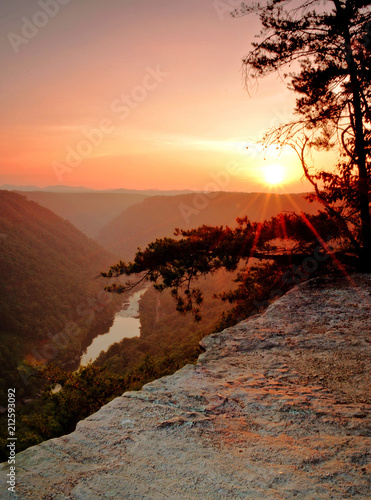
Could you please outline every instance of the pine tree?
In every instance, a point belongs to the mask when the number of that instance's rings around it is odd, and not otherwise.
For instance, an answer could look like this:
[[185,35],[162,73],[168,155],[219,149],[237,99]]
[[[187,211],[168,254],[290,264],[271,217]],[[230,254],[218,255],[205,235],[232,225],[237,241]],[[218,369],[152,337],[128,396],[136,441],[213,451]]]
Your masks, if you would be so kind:
[[[272,73],[289,71],[282,76],[287,79],[289,88],[298,94],[295,111],[297,119],[267,132],[262,141],[267,144],[291,145],[298,154],[306,177],[314,187],[314,197],[323,204],[327,212],[342,229],[359,258],[359,270],[371,271],[370,173],[371,135],[370,99],[371,95],[371,2],[351,0],[308,0],[300,3],[289,0],[270,0],[264,4],[244,5],[231,13],[235,17],[253,13],[259,15],[263,27],[258,42],[253,42],[253,48],[243,60],[247,85]],[[327,150],[337,148],[339,161],[332,169],[311,168],[307,163],[312,149]]]

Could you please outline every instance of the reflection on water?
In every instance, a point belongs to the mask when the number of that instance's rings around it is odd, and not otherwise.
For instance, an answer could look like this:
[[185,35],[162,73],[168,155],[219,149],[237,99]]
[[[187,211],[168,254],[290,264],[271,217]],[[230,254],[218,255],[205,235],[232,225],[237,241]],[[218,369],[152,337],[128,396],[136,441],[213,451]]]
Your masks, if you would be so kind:
[[135,337],[140,335],[139,303],[140,297],[144,294],[146,289],[133,293],[124,304],[124,308],[115,315],[114,322],[112,326],[108,332],[97,337],[93,341],[81,358],[80,366],[86,365],[90,361],[94,361],[102,351],[106,351],[110,346],[116,342],[120,342],[122,339]]

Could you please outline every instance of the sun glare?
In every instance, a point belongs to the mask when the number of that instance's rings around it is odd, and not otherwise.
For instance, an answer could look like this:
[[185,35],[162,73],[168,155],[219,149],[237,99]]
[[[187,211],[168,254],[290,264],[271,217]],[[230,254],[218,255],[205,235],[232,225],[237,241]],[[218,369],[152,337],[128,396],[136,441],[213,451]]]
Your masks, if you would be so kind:
[[278,164],[271,164],[264,167],[263,171],[265,182],[273,186],[273,185],[277,185],[283,182],[285,175],[285,168]]

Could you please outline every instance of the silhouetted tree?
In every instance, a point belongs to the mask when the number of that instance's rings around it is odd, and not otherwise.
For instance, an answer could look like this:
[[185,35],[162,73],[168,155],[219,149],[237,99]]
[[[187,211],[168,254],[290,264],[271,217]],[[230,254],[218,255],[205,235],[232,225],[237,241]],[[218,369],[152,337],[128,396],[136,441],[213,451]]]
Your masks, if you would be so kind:
[[[238,224],[237,228],[204,226],[191,230],[176,230],[175,235],[179,238],[163,238],[149,244],[145,250],[138,251],[133,261],[127,264],[121,261],[106,273],[102,273],[104,277],[136,276],[134,281],[127,281],[122,284],[114,284],[105,288],[112,293],[125,293],[144,281],[151,281],[159,292],[169,288],[177,304],[177,310],[182,313],[190,312],[199,320],[200,306],[203,300],[201,290],[193,285],[201,278],[222,269],[233,271],[244,269],[251,259],[275,262],[281,267],[299,263],[320,248],[329,255],[334,253],[327,243],[329,239],[336,241],[342,239],[342,233],[338,226],[334,225],[326,213],[322,212],[317,215],[293,214],[282,214],[262,223],[250,222],[247,217],[237,220]],[[246,274],[242,271],[238,280],[247,283]],[[289,238],[290,246],[286,245]],[[251,291],[251,282],[248,287]],[[297,282],[291,280],[293,285]]]
[[[255,80],[276,72],[292,71],[282,76],[288,79],[288,87],[298,94],[295,111],[298,119],[267,132],[263,140],[265,144],[291,145],[298,154],[306,177],[315,189],[314,197],[321,202],[334,221],[342,227],[359,258],[361,270],[371,271],[370,177],[371,127],[370,100],[371,96],[371,1],[343,0],[309,0],[298,3],[291,0],[270,0],[263,4],[243,5],[231,13],[234,17],[254,13],[259,15],[263,27],[258,42],[253,42],[253,48],[243,60],[247,86]],[[327,150],[335,148],[338,152],[338,161],[334,168],[328,169],[309,167],[310,149]]]

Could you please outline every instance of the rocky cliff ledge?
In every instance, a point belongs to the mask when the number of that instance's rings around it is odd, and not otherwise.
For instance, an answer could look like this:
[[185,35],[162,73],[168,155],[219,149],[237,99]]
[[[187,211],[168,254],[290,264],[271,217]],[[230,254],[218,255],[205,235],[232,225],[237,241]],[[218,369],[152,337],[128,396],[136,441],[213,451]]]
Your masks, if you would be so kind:
[[[371,461],[370,398],[368,371],[370,367],[371,300],[371,275],[358,275],[348,279],[312,280],[292,290],[269,307],[264,314],[258,315],[203,340],[204,352],[196,365],[188,365],[173,375],[146,385],[141,391],[125,393],[79,424],[72,434],[45,442],[17,455],[17,499],[48,499],[193,499],[331,499],[370,498]],[[3,481],[8,470],[3,466],[1,473]]]

